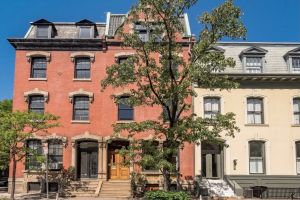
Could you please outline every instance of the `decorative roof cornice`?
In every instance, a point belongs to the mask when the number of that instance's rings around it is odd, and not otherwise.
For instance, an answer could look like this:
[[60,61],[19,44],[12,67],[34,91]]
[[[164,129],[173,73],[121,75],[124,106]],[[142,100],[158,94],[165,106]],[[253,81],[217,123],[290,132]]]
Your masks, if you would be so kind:
[[104,40],[105,39],[98,39],[94,38],[90,39],[60,39],[56,38],[48,39],[27,39],[23,38],[21,39],[8,39],[8,40],[13,47],[17,50],[37,50],[41,51],[46,50],[75,50],[90,51],[88,50],[94,51],[105,50],[106,46]]

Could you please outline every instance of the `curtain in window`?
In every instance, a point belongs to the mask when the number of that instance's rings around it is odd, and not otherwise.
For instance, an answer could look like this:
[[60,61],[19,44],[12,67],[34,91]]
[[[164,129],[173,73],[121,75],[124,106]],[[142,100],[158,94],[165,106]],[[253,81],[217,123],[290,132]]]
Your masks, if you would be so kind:
[[262,114],[263,112],[263,108],[262,99],[260,98],[248,98],[247,101],[247,120],[248,124],[262,124],[263,122],[263,118]]
[[216,115],[220,113],[220,99],[216,97],[206,97],[208,98],[204,98],[204,117],[207,118],[212,118],[216,116]]
[[61,140],[49,140],[48,145],[48,165],[49,169],[57,170],[61,169],[63,162],[63,144]]
[[246,57],[246,71],[249,73],[261,73],[262,69],[262,58],[260,57]]
[[264,155],[265,157],[264,150],[264,142],[258,141],[253,141],[249,142],[249,167],[250,173],[264,173]]
[[300,58],[292,58],[292,71],[295,72],[300,72]]
[[300,124],[300,98],[294,98],[293,100],[293,104],[294,120],[294,124]]

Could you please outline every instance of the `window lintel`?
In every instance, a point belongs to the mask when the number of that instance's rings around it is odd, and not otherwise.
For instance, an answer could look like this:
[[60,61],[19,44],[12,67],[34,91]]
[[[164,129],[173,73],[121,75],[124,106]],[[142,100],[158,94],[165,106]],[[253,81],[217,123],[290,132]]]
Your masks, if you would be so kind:
[[74,52],[72,53],[71,53],[70,57],[72,62],[74,62],[76,58],[81,57],[89,57],[92,63],[93,62],[95,61],[95,54],[91,52]]
[[47,102],[48,102],[49,97],[49,93],[45,91],[39,90],[38,88],[34,88],[36,89],[30,91],[24,92],[24,101],[27,102],[29,101],[30,96],[39,95],[45,96],[44,97],[44,101]]
[[90,103],[92,103],[94,99],[94,94],[91,92],[85,91],[82,89],[77,90],[79,91],[70,92],[69,95],[69,100],[72,104],[73,101],[73,98],[76,96],[88,96],[89,98]]
[[51,53],[50,52],[38,51],[32,51],[34,52],[30,52],[26,53],[27,61],[30,62],[32,61],[32,58],[37,57],[45,57],[47,62],[50,62],[51,57]]

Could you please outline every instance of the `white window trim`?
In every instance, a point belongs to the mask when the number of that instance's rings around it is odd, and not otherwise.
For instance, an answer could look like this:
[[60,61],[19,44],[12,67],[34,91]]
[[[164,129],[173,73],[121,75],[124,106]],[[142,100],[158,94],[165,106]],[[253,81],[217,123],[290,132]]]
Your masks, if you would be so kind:
[[294,113],[293,102],[295,98],[299,98],[300,100],[300,95],[296,95],[292,96],[292,97],[290,101],[290,105],[291,111],[290,109],[291,117],[291,125],[294,126],[300,126],[300,124],[295,124],[294,121],[295,123],[294,117]]
[[[249,74],[260,74],[265,72],[266,71],[265,68],[265,57],[264,55],[256,54],[245,54],[247,55],[243,55],[242,60],[243,68],[243,72]],[[247,72],[247,66],[246,59],[249,58],[253,58],[251,57],[260,58],[261,58],[262,64],[261,72],[259,73],[251,73]]]
[[292,59],[295,58],[300,58],[300,55],[290,55],[288,58],[288,66],[289,72],[295,74],[299,74],[300,72],[300,71],[293,71],[292,63]]
[[[243,104],[244,104],[244,110],[245,116],[244,118],[246,127],[247,126],[268,126],[269,122],[268,111],[268,99],[265,95],[253,94],[254,95],[249,95],[245,96]],[[264,123],[260,124],[249,124],[248,121],[248,114],[247,99],[249,98],[261,98],[263,101],[263,109]]]
[[[247,140],[246,156],[247,160],[247,170],[249,175],[256,175],[256,173],[250,173],[250,147],[249,142],[254,141],[259,141],[264,142],[264,157],[264,173],[261,174],[264,175],[268,175],[270,170],[270,150],[270,145],[269,141],[263,138],[252,138]],[[258,175],[262,173],[257,173]]]
[[205,94],[201,96],[200,96],[199,100],[199,104],[198,105],[200,106],[200,110],[199,108],[201,114],[197,114],[201,117],[204,118],[204,98],[214,98],[212,97],[219,98],[220,100],[220,114],[225,114],[224,107],[225,109],[225,101],[223,95],[219,94]]

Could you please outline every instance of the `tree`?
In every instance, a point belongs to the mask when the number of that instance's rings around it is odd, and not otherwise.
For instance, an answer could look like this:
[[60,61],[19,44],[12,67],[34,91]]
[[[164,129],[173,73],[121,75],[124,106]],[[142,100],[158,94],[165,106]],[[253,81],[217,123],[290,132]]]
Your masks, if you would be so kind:
[[[197,40],[191,41],[190,59],[184,59],[180,55],[183,51],[183,45],[177,42],[178,34],[184,31],[180,20],[183,14],[197,2],[197,0],[139,0],[138,4],[134,6],[124,24],[138,23],[151,32],[148,42],[142,40],[136,31],[127,33],[125,29],[120,28],[119,33],[123,41],[123,47],[135,49],[135,54],[129,57],[126,61],[107,67],[106,71],[107,75],[101,83],[104,89],[111,85],[113,88],[130,87],[130,96],[125,100],[117,97],[113,97],[116,103],[123,101],[127,104],[133,106],[160,106],[164,112],[154,120],[148,120],[144,121],[113,125],[115,133],[126,132],[132,137],[149,133],[154,134],[154,139],[161,138],[165,141],[155,156],[132,152],[141,152],[142,145],[140,140],[136,139],[136,144],[131,147],[131,158],[143,166],[148,161],[156,164],[164,176],[164,190],[169,190],[171,173],[178,173],[178,169],[174,167],[173,159],[174,153],[183,148],[186,143],[197,144],[203,140],[216,143],[223,133],[232,137],[237,130],[233,113],[221,114],[211,119],[197,117],[191,110],[191,99],[196,96],[193,85],[203,88],[226,90],[238,87],[237,83],[232,82],[226,77],[214,72],[221,72],[227,67],[234,67],[236,62],[231,58],[226,58],[222,53],[210,50],[222,38],[240,39],[245,37],[246,30],[240,19],[241,15],[241,10],[233,4],[232,0],[228,0],[218,7],[210,12],[205,12],[199,20],[205,26]],[[138,20],[141,13],[145,16],[143,20]]]
[[11,199],[14,199],[15,190],[16,170],[17,163],[24,160],[25,156],[29,153],[34,154],[38,153],[29,148],[25,144],[27,139],[32,137],[36,134],[46,134],[48,131],[48,129],[55,127],[59,125],[57,121],[59,118],[51,114],[46,114],[42,115],[32,112],[23,112],[17,111],[15,112],[0,112],[0,152],[9,152],[8,157],[12,164],[12,180]]
[[[6,170],[8,169],[9,161],[9,153],[4,151],[0,151],[0,170]],[[0,102],[0,112],[12,112],[12,100],[3,100],[1,101]],[[0,134],[1,136],[1,131]]]
[[12,100],[9,100],[8,99],[0,101],[0,111],[12,112]]

